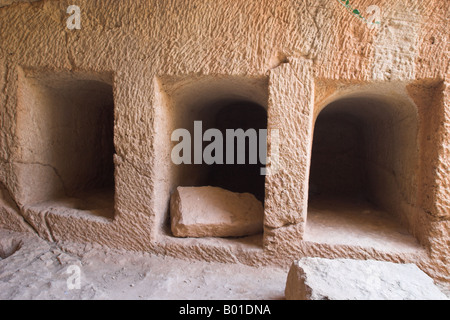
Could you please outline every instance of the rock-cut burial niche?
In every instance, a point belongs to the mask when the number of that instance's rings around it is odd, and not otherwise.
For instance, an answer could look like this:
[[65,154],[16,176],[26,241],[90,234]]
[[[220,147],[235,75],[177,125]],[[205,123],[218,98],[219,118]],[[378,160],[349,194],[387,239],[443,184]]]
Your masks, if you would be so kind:
[[[258,233],[262,234],[263,226],[263,209],[265,193],[265,176],[261,174],[261,169],[265,167],[267,142],[267,90],[268,84],[266,78],[226,77],[215,77],[211,76],[179,80],[174,87],[179,89],[171,93],[170,86],[166,86],[174,112],[171,129],[183,129],[189,132],[191,146],[187,160],[180,164],[172,164],[171,194],[177,193],[180,197],[179,201],[190,201],[194,198],[198,199],[199,203],[191,206],[193,212],[179,212],[175,215],[173,204],[171,207],[172,233],[178,236],[189,237],[216,236],[220,237],[235,236],[243,236]],[[192,229],[204,230],[200,232],[174,232],[174,220],[185,229],[190,227],[190,218],[193,222]],[[176,148],[185,140],[178,135],[171,145]],[[257,201],[251,201],[235,194],[251,194]],[[242,223],[251,225],[247,232],[242,226],[232,225]],[[232,135],[239,132],[245,133],[245,137]],[[215,159],[214,163],[207,160],[208,156]],[[179,187],[193,188],[190,190],[184,189],[177,191]],[[177,154],[186,156],[185,150]],[[186,202],[178,208],[188,207]],[[259,207],[257,215],[253,209]],[[259,205],[249,205],[259,201]],[[233,216],[223,216],[227,212]],[[214,134],[208,135],[212,129]],[[245,217],[240,216],[243,211]],[[213,145],[219,146],[213,149]]]
[[60,73],[38,72],[27,70],[21,72],[19,88],[18,134],[23,157],[18,166],[20,191],[19,201],[36,210],[48,210],[53,213],[65,212],[110,218],[114,218],[114,169],[113,156],[115,152],[114,145],[114,101],[111,75],[95,74]]
[[313,241],[368,246],[385,249],[398,244],[414,247],[415,241],[402,225],[407,226],[413,222],[410,215],[417,191],[417,174],[418,155],[417,140],[418,134],[417,111],[415,105],[403,97],[372,94],[354,94],[334,101],[325,106],[316,119],[314,133],[310,172],[308,217],[306,238]]

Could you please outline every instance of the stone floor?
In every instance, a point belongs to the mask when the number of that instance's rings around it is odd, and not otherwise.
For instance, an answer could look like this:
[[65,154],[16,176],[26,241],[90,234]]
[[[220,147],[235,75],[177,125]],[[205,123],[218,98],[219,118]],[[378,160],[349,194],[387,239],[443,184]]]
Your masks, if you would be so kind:
[[[86,245],[71,243],[49,243],[32,234],[16,233],[0,229],[0,300],[27,300],[31,299],[48,300],[99,300],[108,299],[159,300],[283,300],[288,270],[272,267],[262,267],[256,268],[244,265],[213,263],[184,260],[150,254],[114,250],[90,244]],[[395,224],[389,227],[391,222],[377,219],[378,213],[373,214],[374,221],[359,226],[371,230],[378,230],[373,236],[362,237],[357,229],[343,236],[352,221],[358,227],[358,219],[346,220],[346,213],[340,218],[325,210],[312,216],[309,222],[309,237],[320,237],[322,232],[329,231],[328,241],[355,241],[360,238],[361,243],[367,242],[373,245],[379,237],[389,240],[391,244],[397,243],[404,250],[414,243],[403,232],[397,231]],[[333,222],[334,227],[341,225],[339,229],[327,230],[327,222]],[[450,289],[447,283],[446,287],[438,286],[450,298]],[[351,218],[357,210],[354,206],[347,214]],[[325,219],[330,214],[329,220]]]
[[312,200],[309,204],[307,226],[304,240],[321,243],[348,245],[357,245],[363,247],[367,247],[392,252],[411,252],[423,250],[415,238],[390,214],[365,201],[357,199],[345,198],[320,197]]
[[14,233],[0,229],[0,300],[17,299],[38,299],[42,300],[53,299],[64,300],[77,299],[99,300],[103,299],[186,300],[283,300],[288,270],[275,268],[255,268],[247,266],[181,260],[142,253],[123,252],[90,245],[81,245],[68,243],[60,244],[48,243],[33,235]]

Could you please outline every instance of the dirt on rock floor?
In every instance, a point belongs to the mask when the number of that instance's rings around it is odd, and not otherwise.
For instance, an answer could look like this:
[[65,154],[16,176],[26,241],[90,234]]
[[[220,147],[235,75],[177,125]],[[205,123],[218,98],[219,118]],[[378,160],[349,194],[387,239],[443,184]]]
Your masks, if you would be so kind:
[[32,234],[16,233],[0,229],[0,300],[101,300],[106,299],[163,300],[263,300],[284,299],[284,292],[288,270],[268,267],[256,268],[243,265],[214,263],[182,260],[148,254],[113,250],[99,246],[70,243],[49,243]]

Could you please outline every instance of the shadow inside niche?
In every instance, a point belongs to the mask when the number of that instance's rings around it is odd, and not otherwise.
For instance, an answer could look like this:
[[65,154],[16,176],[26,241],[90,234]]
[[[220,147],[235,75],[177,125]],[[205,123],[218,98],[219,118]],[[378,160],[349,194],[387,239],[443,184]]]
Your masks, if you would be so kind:
[[[261,168],[265,166],[258,157],[260,153],[261,144],[259,143],[261,138],[259,130],[267,130],[267,111],[260,105],[253,103],[240,101],[228,104],[220,109],[215,117],[215,128],[219,129],[222,133],[223,137],[227,137],[227,130],[241,130],[248,132],[253,129],[256,134],[256,141],[257,147],[253,150],[256,154],[251,154],[250,142],[250,138],[246,138],[244,148],[240,150],[236,141],[230,142],[235,144],[233,152],[234,156],[234,164],[213,164],[209,168],[206,185],[216,186],[233,192],[253,194],[264,206],[265,192],[265,176],[260,174]],[[238,164],[238,155],[240,152],[244,153],[245,164]],[[228,159],[227,153],[228,147],[223,148],[224,159]],[[252,164],[249,163],[252,156],[256,156],[256,163]]]

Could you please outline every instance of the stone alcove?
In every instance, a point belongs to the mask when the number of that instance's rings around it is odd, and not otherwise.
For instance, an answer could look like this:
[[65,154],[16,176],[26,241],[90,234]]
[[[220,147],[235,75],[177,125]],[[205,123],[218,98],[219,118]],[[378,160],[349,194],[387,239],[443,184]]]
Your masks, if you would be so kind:
[[[164,177],[165,184],[160,185],[164,190],[164,202],[159,216],[162,235],[171,236],[168,227],[169,215],[168,204],[170,196],[178,186],[216,186],[235,192],[247,192],[252,194],[264,204],[265,194],[265,176],[261,174],[261,169],[265,166],[258,160],[258,164],[248,164],[248,138],[245,151],[246,164],[195,164],[194,158],[195,148],[195,134],[194,123],[200,120],[202,124],[202,133],[213,128],[222,132],[226,144],[226,129],[254,129],[258,133],[260,129],[267,129],[267,115],[268,81],[267,77],[253,76],[198,76],[158,77],[157,82],[158,90],[157,101],[159,114],[157,131],[160,138],[158,148],[160,155],[166,155],[166,163],[160,167],[158,174]],[[188,130],[192,138],[191,158],[193,163],[176,165],[169,159],[173,148],[178,142],[169,140],[175,130],[180,128]],[[262,234],[244,240],[234,239],[230,241],[258,243],[258,247],[262,245]],[[210,143],[203,142],[201,150]],[[257,141],[265,138],[258,134]],[[197,239],[196,241],[210,241],[207,239]],[[225,147],[223,159],[227,158]],[[235,161],[237,162],[237,150],[235,150]],[[258,143],[258,155],[260,148]]]
[[19,190],[17,201],[36,214],[46,211],[58,214],[73,214],[81,216],[106,218],[110,221],[114,216],[114,169],[113,156],[115,152],[114,143],[114,101],[111,75],[107,74],[59,72],[52,72],[24,69],[19,72],[18,105],[18,126],[19,158],[15,163],[17,167]]
[[417,250],[419,246],[417,240],[410,234],[415,223],[414,218],[417,211],[417,194],[420,190],[419,171],[419,118],[418,109],[408,96],[404,82],[390,84],[354,85],[346,84],[329,97],[316,105],[315,120],[310,169],[308,217],[305,240],[323,243],[361,246],[391,251],[404,250]]

